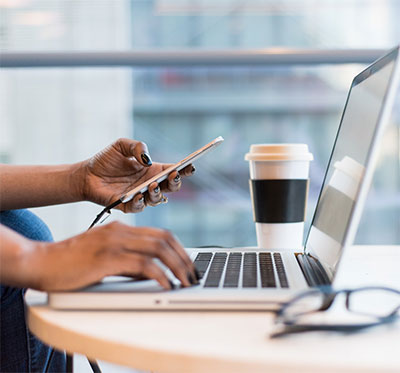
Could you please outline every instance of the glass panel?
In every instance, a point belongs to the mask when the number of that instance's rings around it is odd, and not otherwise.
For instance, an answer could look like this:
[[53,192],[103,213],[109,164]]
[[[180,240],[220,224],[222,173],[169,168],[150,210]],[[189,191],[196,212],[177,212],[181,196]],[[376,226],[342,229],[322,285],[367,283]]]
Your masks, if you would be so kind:
[[[93,155],[115,140],[119,137],[132,137],[132,82],[130,69],[1,69],[0,74],[0,161],[15,164],[59,164],[81,161]],[[49,225],[55,238],[60,239],[84,231],[102,208],[98,205],[82,203],[34,209]],[[113,217],[123,218],[123,213],[112,213]]]
[[[221,48],[225,47],[244,48],[264,48],[272,46],[326,48],[339,48],[354,47],[358,48],[389,47],[398,42],[400,27],[396,19],[400,9],[400,4],[394,0],[375,1],[371,0],[363,1],[362,6],[358,0],[248,0],[244,1],[228,0],[166,0],[144,1],[132,1],[132,41],[135,48],[169,47],[188,48]],[[392,25],[391,29],[387,28],[388,23]]]
[[[134,89],[133,116],[135,136],[148,144],[154,160],[174,162],[219,135],[227,139],[221,147],[198,161],[196,174],[184,183],[181,192],[170,197],[170,203],[155,210],[148,209],[136,217],[137,224],[166,227],[175,231],[187,246],[210,245],[252,245],[256,244],[248,187],[248,165],[243,158],[251,143],[274,142],[306,142],[314,154],[315,161],[311,163],[308,221],[312,214],[345,101],[348,89],[353,76],[361,70],[362,66],[291,68],[180,69],[157,69],[136,71],[134,75]],[[367,211],[361,225],[360,232],[367,232],[357,238],[357,242],[398,242],[399,204],[395,202],[398,198],[399,179],[392,174],[398,170],[398,147],[394,145],[392,135],[398,131],[398,126],[392,125],[385,140],[383,157],[390,162],[381,162],[384,168],[379,170],[374,189],[369,198]],[[378,230],[370,221],[372,217],[381,221]],[[390,197],[391,205],[386,202]]]
[[2,29],[0,48],[4,50],[96,50],[171,48],[264,48],[273,46],[319,48],[388,48],[399,42],[400,31],[398,16],[400,12],[400,3],[395,0],[365,0],[361,5],[359,0],[252,0],[243,1],[229,0],[108,0],[0,0]]
[[[1,133],[0,152],[2,161],[19,164],[30,163],[60,163],[78,161],[90,156],[120,136],[133,137],[147,142],[154,161],[174,162],[218,135],[222,135],[227,139],[223,145],[197,162],[197,173],[191,178],[184,181],[181,192],[171,195],[169,204],[147,209],[131,218],[115,212],[114,217],[136,220],[138,225],[154,225],[170,229],[178,235],[186,246],[217,244],[222,245],[254,245],[256,241],[248,188],[248,165],[243,158],[251,143],[268,142],[307,142],[316,159],[311,164],[311,180],[307,219],[310,220],[351,79],[361,66],[339,67],[256,69],[165,69],[133,71],[126,69],[70,69],[2,70],[0,74],[1,85],[0,116]],[[380,160],[357,239],[357,243],[400,243],[399,223],[400,219],[399,130],[400,116],[397,108],[385,137]],[[99,207],[88,204],[74,204],[43,209],[42,215],[49,223],[58,239],[85,229],[99,211]]]
[[[185,182],[181,192],[171,196],[169,204],[148,209],[142,214],[136,215],[137,223],[166,227],[176,232],[187,246],[211,244],[232,245],[254,245],[255,241],[248,187],[248,166],[242,157],[252,142],[307,142],[315,156],[311,171],[311,184],[308,220],[312,211],[351,78],[364,67],[355,65],[331,67],[224,68],[160,69],[1,69],[0,74],[0,161],[14,163],[53,163],[78,161],[93,154],[120,136],[134,137],[146,141],[155,160],[175,161],[221,133],[227,139],[224,145],[198,162],[196,175]],[[258,48],[277,46],[313,48],[389,48],[400,39],[400,24],[396,17],[400,9],[400,2],[393,0],[366,0],[361,7],[358,0],[291,1],[179,0],[0,0],[0,51],[82,51],[185,48],[223,49]],[[400,116],[398,103],[382,147],[381,158],[357,239],[358,243],[400,243],[400,187],[399,130]],[[86,229],[100,208],[89,203],[41,209],[41,213],[59,239]],[[112,213],[120,219],[124,215]]]

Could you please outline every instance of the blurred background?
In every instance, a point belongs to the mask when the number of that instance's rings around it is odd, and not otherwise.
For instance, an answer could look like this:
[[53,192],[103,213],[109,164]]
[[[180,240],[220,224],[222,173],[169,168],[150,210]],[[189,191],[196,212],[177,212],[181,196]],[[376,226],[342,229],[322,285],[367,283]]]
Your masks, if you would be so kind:
[[[226,139],[225,144],[196,163],[196,174],[184,182],[181,192],[171,195],[169,204],[147,209],[142,213],[128,216],[115,211],[112,217],[132,224],[157,226],[173,230],[187,247],[202,245],[243,246],[256,244],[248,186],[248,165],[243,158],[251,143],[292,142],[307,143],[314,156],[311,169],[311,181],[306,228],[310,222],[328,159],[352,78],[376,57],[400,42],[400,2],[396,0],[138,0],[0,0],[0,58],[12,57],[0,71],[0,162],[16,164],[52,164],[76,162],[89,157],[119,137],[135,138],[147,142],[153,161],[175,162],[219,135]],[[400,101],[398,96],[390,124],[387,129],[372,187],[355,242],[365,244],[400,244]],[[34,209],[49,225],[56,239],[62,239],[85,230],[102,207],[88,203],[77,203],[69,205]],[[85,61],[85,52],[100,52],[109,55],[109,65],[96,66]],[[312,56],[301,61],[297,57],[310,50],[319,50],[325,61]],[[70,66],[64,60],[81,53],[80,63]],[[114,63],[126,51],[132,62]],[[143,51],[147,52],[146,63],[133,62]],[[42,52],[46,52],[50,63],[42,64],[38,61]],[[184,53],[192,63],[182,63],[178,53]],[[19,67],[24,53],[29,55],[29,61]],[[360,50],[373,57],[360,60]],[[260,63],[256,57],[264,54],[266,63]],[[269,54],[276,58],[274,63],[267,62]],[[287,51],[293,52],[294,59],[287,58]],[[55,64],[58,52],[65,52]],[[337,55],[347,56],[337,63]],[[201,59],[210,52],[207,62]]]

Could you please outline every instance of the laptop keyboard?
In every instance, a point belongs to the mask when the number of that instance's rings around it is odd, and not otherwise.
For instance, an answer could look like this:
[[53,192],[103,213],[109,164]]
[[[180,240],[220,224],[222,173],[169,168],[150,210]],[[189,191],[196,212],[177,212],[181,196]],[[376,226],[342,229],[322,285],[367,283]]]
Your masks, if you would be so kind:
[[260,252],[262,253],[245,253],[235,252],[231,253],[221,252],[214,253],[208,252],[203,253],[199,253],[195,259],[194,264],[201,278],[206,277],[203,286],[207,288],[236,288],[240,287],[247,288],[255,288],[259,287],[266,288],[274,288],[278,287],[287,288],[289,287],[287,278],[282,258],[280,253]]

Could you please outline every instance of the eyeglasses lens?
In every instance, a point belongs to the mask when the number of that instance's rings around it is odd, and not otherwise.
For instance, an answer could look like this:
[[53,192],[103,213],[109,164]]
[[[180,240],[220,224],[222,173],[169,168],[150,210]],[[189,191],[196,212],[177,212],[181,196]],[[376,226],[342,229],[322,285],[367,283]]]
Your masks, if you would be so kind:
[[284,315],[285,318],[290,319],[296,318],[298,316],[320,310],[324,303],[325,299],[325,295],[320,292],[312,292],[305,295],[295,300],[289,304],[285,310]]
[[384,317],[389,315],[396,309],[400,316],[400,294],[392,291],[381,289],[360,289],[362,290],[355,291],[350,294],[349,301],[349,310],[356,313],[380,317]]

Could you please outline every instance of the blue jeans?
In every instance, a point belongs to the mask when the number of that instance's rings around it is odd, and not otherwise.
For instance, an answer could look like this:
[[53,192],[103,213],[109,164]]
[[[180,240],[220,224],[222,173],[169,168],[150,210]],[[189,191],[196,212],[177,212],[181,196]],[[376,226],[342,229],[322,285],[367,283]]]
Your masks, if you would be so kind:
[[[0,343],[1,347],[0,362],[0,372],[65,372],[66,368],[65,353],[54,350],[37,339],[29,330],[26,324],[25,317],[24,294],[26,289],[13,288],[8,286],[0,285],[1,292],[0,315]],[[45,241],[52,241],[53,239],[48,227],[44,224],[42,220],[28,210],[13,210],[0,212],[0,223],[8,227],[32,240]]]

